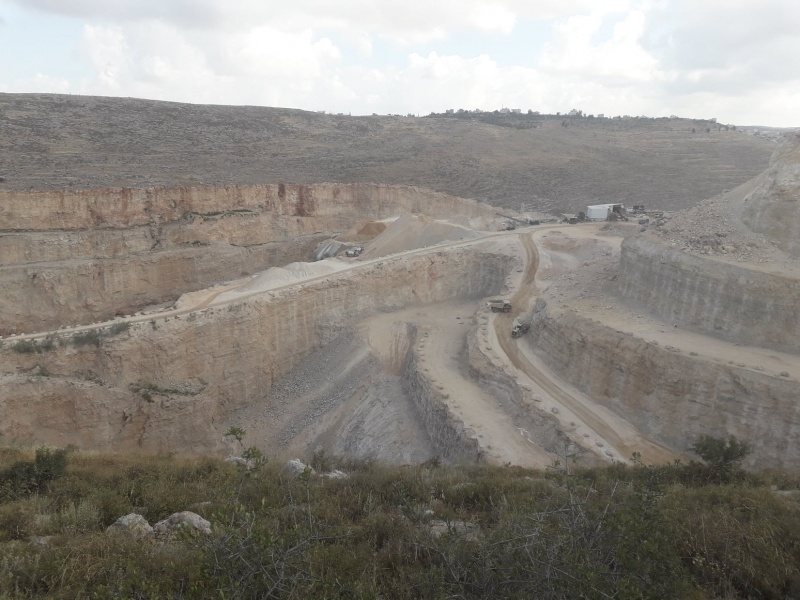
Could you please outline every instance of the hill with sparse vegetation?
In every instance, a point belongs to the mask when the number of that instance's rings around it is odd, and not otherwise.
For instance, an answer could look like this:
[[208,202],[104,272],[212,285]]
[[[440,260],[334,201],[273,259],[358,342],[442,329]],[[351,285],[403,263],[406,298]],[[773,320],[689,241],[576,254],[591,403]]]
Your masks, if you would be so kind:
[[775,147],[774,142],[712,121],[674,118],[602,118],[579,115],[504,114],[499,112],[436,114],[423,117],[334,115],[279,108],[197,105],[134,99],[35,94],[0,94],[0,185],[0,189],[20,190],[279,183],[360,182],[415,185],[516,209],[575,212],[588,203],[619,202],[669,210],[682,209],[743,183],[764,170]]

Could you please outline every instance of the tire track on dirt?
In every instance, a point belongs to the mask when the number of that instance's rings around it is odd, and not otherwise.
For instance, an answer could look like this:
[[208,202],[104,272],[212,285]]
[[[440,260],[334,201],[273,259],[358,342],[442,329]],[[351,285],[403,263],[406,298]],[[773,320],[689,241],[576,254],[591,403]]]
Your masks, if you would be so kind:
[[611,424],[585,404],[565,391],[556,380],[549,377],[527,359],[514,341],[510,333],[513,319],[521,313],[539,290],[535,278],[539,263],[539,254],[533,239],[533,233],[519,234],[527,255],[527,263],[520,289],[512,297],[512,312],[496,316],[494,323],[496,335],[501,348],[511,363],[519,370],[525,374],[557,402],[569,410],[600,437],[625,457],[629,457],[635,452],[640,452],[644,460],[651,463],[670,461],[675,457],[673,453],[638,434],[636,440],[632,443],[620,435]]

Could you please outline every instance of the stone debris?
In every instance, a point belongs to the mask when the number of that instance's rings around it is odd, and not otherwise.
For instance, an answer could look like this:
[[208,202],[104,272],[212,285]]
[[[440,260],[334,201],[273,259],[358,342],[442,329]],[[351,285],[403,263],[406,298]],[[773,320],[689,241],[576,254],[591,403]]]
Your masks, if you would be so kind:
[[144,537],[153,535],[154,529],[142,515],[135,513],[131,513],[120,517],[106,529],[106,533],[120,533],[129,535],[135,537]]
[[691,209],[674,214],[663,226],[651,229],[659,236],[674,247],[692,255],[731,259],[737,262],[762,264],[790,260],[764,235],[752,232],[740,222],[739,209],[751,196],[744,187],[727,193],[723,193],[706,200]]
[[284,466],[284,470],[291,475],[296,476],[300,475],[308,471],[308,472],[312,474],[316,474],[315,470],[298,459],[290,459]]
[[204,534],[211,534],[211,526],[210,522],[191,511],[183,511],[171,515],[167,518],[155,524],[152,529],[156,535],[166,536],[173,535],[183,528],[197,531]]

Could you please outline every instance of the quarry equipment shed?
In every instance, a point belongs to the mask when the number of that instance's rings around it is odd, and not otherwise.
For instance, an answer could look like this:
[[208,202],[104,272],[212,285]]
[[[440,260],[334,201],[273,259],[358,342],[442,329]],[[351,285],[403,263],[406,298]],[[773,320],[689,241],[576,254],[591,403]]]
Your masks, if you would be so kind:
[[607,220],[611,212],[619,212],[620,214],[624,214],[624,205],[620,204],[609,203],[605,204],[593,205],[587,206],[586,219],[592,221],[603,221]]

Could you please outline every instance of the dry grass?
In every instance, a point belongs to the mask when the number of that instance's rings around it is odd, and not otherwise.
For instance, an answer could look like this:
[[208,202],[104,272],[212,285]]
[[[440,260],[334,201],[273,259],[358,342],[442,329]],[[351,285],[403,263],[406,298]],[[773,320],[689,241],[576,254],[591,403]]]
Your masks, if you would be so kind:
[[[516,468],[418,466],[392,469],[369,463],[343,463],[334,458],[318,456],[318,466],[347,468],[351,478],[336,481],[308,475],[292,478],[273,465],[252,472],[213,460],[118,456],[71,451],[66,474],[37,494],[3,498],[0,510],[0,598],[152,598],[377,598],[774,598],[795,597],[800,589],[800,512],[795,501],[771,491],[765,476],[746,475],[735,485],[708,484],[710,472],[698,465],[657,468],[617,466],[568,474],[562,471],[537,472]],[[133,539],[103,532],[117,517],[135,510],[152,522],[187,508],[212,521],[212,536],[184,536],[176,540]],[[1,450],[0,469],[34,457],[32,452]]]

